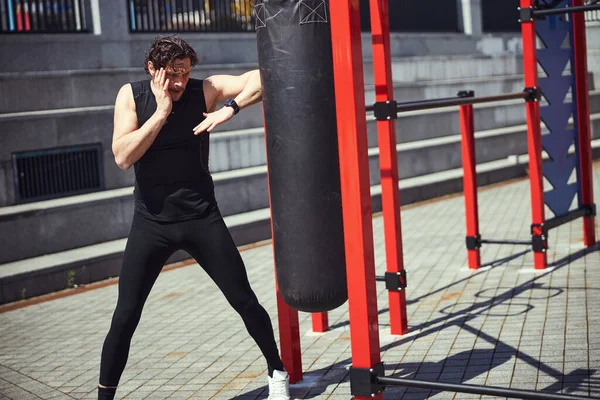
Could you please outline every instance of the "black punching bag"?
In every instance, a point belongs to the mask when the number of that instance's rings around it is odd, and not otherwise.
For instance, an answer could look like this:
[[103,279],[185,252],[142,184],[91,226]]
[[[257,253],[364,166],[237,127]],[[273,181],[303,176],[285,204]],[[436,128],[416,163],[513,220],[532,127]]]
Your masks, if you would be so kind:
[[263,87],[263,99],[274,250],[278,288],[285,302],[294,309],[306,312],[324,312],[338,307],[347,301],[347,293],[336,118],[331,41],[329,19],[329,2],[322,0],[259,0],[255,8],[259,63]]

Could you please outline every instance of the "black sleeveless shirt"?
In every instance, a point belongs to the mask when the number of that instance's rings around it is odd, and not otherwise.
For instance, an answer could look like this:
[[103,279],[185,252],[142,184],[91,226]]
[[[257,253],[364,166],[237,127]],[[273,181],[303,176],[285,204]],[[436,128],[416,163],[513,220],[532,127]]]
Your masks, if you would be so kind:
[[[199,217],[215,204],[213,181],[208,168],[209,150],[209,134],[205,132],[195,136],[192,129],[204,119],[203,113],[207,111],[201,80],[190,79],[180,100],[173,103],[172,111],[152,144],[143,156],[134,164],[135,178],[134,196],[136,213],[153,220],[165,222],[178,221]],[[131,83],[135,102],[138,121],[140,127],[155,113],[157,105],[155,98],[150,86],[150,79]]]

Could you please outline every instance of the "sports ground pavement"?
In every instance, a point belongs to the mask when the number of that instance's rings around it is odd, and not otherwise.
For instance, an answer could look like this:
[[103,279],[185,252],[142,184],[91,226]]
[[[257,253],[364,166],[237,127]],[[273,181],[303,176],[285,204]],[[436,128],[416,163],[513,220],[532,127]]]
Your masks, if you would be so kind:
[[[405,264],[408,272],[408,306],[409,334],[402,336],[389,335],[386,289],[378,282],[378,301],[382,360],[386,367],[386,375],[457,383],[461,382],[600,397],[600,245],[587,250],[583,248],[581,219],[561,226],[549,232],[549,269],[535,272],[530,247],[513,245],[484,245],[482,253],[483,268],[474,272],[466,268],[463,197],[453,196],[403,208],[402,219]],[[133,341],[129,360],[116,398],[135,399],[231,399],[251,399],[267,397],[266,365],[240,319],[197,263],[164,270],[151,293]],[[101,348],[117,298],[115,280],[48,297],[43,301],[0,307],[0,399],[94,399],[98,379]],[[304,380],[290,387],[293,398],[326,399],[351,399],[349,377],[351,358],[347,303],[329,314],[330,330],[322,334],[312,333],[310,314],[300,313],[300,324]],[[530,221],[528,180],[522,180],[479,190],[480,228],[483,238],[506,239],[528,239]],[[277,326],[272,247],[267,243],[242,250],[253,289]],[[481,396],[391,387],[384,392],[385,399],[413,399],[477,398]],[[374,216],[374,224],[377,273],[382,275],[385,269],[382,217]],[[595,163],[595,200],[600,200],[600,164]],[[599,222],[595,234],[600,238]]]

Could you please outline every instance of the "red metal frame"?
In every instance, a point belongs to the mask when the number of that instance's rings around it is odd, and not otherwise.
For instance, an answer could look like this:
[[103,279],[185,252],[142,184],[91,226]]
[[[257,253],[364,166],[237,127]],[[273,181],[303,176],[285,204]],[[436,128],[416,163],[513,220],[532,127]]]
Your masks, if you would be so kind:
[[[341,172],[341,186],[346,256],[352,360],[353,368],[370,368],[381,362],[379,336],[373,241],[372,214],[368,162],[368,151],[364,86],[359,3],[355,0],[338,0],[330,2],[334,70],[340,166]],[[366,400],[372,397],[355,396],[359,400]],[[382,399],[380,394],[373,398]]]
[[[540,107],[539,102],[535,101],[528,101],[526,104],[528,149],[531,205],[532,219],[532,225],[537,227],[542,226],[545,221],[542,158]],[[530,88],[538,86],[537,58],[536,43],[536,33],[535,20],[521,23],[522,32],[523,54],[525,86]],[[546,251],[534,251],[534,265],[535,269],[544,269],[547,265],[547,255]],[[519,0],[521,9],[533,7],[533,0]],[[534,228],[532,233],[538,235],[544,234],[539,228]]]
[[[462,148],[463,183],[465,200],[466,226],[466,236],[473,237],[479,237],[477,186],[476,163],[473,112],[473,105],[462,105],[460,109],[461,142]],[[468,249],[468,264],[470,269],[477,269],[481,267],[480,252],[479,248],[474,249]]]
[[328,313],[327,312],[322,312],[318,313],[312,313],[312,328],[313,332],[317,332],[321,333],[329,331]]
[[[382,204],[386,250],[386,268],[388,272],[396,273],[404,270],[400,207],[400,201],[398,165],[396,145],[395,120],[377,121],[382,197]],[[370,0],[370,6],[374,75],[376,102],[384,102],[394,99],[391,65],[388,0]],[[406,305],[406,294],[404,290],[396,291],[388,291],[390,325],[391,333],[400,335],[408,333],[408,327]]]
[[[573,47],[577,110],[579,160],[581,204],[588,205],[594,203],[592,165],[590,122],[590,114],[588,84],[587,51],[585,24],[585,17],[583,12],[572,13]],[[595,232],[595,217],[591,216],[583,217],[584,245],[588,247],[595,245],[596,241]],[[572,2],[574,7],[584,5],[584,0],[573,0]]]
[[276,292],[277,300],[277,310],[279,327],[281,359],[288,374],[290,379],[290,383],[296,383],[302,380],[302,365],[299,326],[298,311],[292,308],[285,303],[277,288]]

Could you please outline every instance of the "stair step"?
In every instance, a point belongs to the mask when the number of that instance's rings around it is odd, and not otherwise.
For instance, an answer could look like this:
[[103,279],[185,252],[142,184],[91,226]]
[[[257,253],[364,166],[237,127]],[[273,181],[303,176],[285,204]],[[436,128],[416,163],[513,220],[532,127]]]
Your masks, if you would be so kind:
[[[101,106],[114,103],[116,95],[120,87],[128,82],[146,79],[149,77],[142,68],[128,68],[124,69],[110,69],[25,73],[0,73],[0,92],[7,93],[24,94],[19,96],[6,96],[0,99],[0,114],[91,106]],[[464,77],[457,79],[432,80],[424,82],[402,82],[413,88],[413,92],[398,92],[396,96],[398,101],[437,97],[445,97],[449,95],[438,96],[435,89],[424,90],[428,87],[449,86],[453,96],[456,94],[456,85],[462,85],[461,89],[472,89],[482,93],[488,91],[487,87],[493,82],[515,81],[514,85],[507,83],[503,86],[498,83],[492,87],[497,88],[495,93],[503,92],[502,88],[515,86],[517,81],[521,90],[523,86],[523,78],[518,73],[504,76],[489,76],[489,82],[483,77]],[[240,74],[257,67],[257,65],[244,65],[240,64],[217,70],[214,66],[197,67],[192,70],[191,77],[201,79],[216,73]],[[371,85],[367,85],[367,91],[374,91]],[[91,87],[95,88],[92,96],[89,91]],[[454,73],[450,78],[457,78]]]
[[[127,235],[133,214],[133,204],[132,187],[15,206],[0,208],[0,245],[6,250],[0,250],[0,262],[7,262],[117,239]],[[222,214],[228,216],[268,207],[267,165],[260,166],[220,172],[213,174],[216,194]],[[402,143],[397,146],[400,179],[415,178],[461,167],[461,151],[460,134],[417,142]],[[478,163],[505,159],[510,156],[527,152],[526,125],[477,132],[476,149]],[[380,181],[377,148],[372,148],[369,156],[371,185],[377,185]],[[593,116],[594,131],[596,136],[600,136],[600,113]],[[89,221],[102,221],[95,230],[89,229]]]

